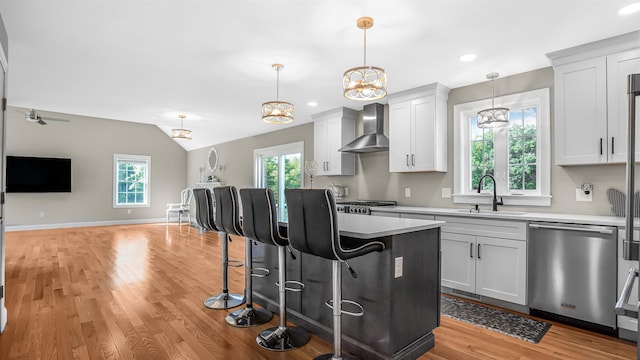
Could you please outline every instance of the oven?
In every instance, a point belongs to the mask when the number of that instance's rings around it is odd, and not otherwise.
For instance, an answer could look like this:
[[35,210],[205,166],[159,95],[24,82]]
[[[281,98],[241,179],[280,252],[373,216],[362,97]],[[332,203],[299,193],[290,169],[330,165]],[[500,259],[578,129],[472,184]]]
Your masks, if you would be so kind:
[[364,200],[356,200],[354,201],[340,202],[336,202],[336,208],[338,212],[357,214],[367,215],[371,215],[371,207],[388,206],[395,206],[397,202],[393,201],[386,201]]

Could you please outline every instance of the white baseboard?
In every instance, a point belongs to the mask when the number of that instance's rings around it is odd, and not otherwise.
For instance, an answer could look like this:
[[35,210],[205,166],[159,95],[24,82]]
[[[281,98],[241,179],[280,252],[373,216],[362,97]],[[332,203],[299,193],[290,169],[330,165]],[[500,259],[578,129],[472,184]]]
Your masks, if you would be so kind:
[[5,225],[5,231],[8,232],[14,231],[35,230],[55,229],[62,228],[84,227],[95,226],[123,225],[134,224],[157,223],[165,223],[167,218],[157,218],[155,219],[146,219],[124,220],[95,221],[89,222],[61,223],[26,225]]

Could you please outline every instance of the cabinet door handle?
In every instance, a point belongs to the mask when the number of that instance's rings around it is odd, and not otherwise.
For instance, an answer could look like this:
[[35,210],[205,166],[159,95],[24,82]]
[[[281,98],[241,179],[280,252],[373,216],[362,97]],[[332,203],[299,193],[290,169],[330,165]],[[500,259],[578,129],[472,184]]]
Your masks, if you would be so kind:
[[409,164],[409,156],[407,153],[406,158],[406,165],[408,168]]
[[480,253],[481,245],[482,244],[478,244],[477,247],[478,248],[477,251],[477,258],[480,259],[481,259]]
[[327,169],[325,170],[330,171],[330,163],[328,160],[326,163],[326,167]]
[[614,154],[614,139],[616,138],[612,137],[611,144],[611,154]]
[[415,156],[413,153],[411,156],[412,161],[411,159],[411,161],[413,166],[415,166]]
[[603,138],[600,138],[600,155],[603,155]]
[[470,258],[473,258],[473,243],[469,243],[470,247]]

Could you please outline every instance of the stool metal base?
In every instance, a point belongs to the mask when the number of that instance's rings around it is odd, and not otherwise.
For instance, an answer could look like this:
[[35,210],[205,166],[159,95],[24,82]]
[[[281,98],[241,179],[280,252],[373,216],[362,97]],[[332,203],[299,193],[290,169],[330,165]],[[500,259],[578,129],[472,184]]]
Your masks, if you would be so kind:
[[245,302],[245,297],[241,294],[220,293],[222,294],[215,295],[205,299],[204,303],[205,307],[212,309],[227,309],[239,306]]
[[226,322],[230,325],[238,327],[249,327],[259,325],[266,323],[270,321],[273,315],[270,311],[260,308],[249,308],[245,307],[245,308],[229,313],[226,317]]
[[358,357],[350,355],[343,355],[339,357],[334,357],[334,354],[325,354],[317,356],[313,359],[316,360],[361,360]]
[[308,342],[310,337],[309,333],[302,329],[297,327],[279,327],[281,326],[267,329],[263,331],[257,336],[256,341],[261,347],[271,351],[286,351],[298,348],[304,345]]

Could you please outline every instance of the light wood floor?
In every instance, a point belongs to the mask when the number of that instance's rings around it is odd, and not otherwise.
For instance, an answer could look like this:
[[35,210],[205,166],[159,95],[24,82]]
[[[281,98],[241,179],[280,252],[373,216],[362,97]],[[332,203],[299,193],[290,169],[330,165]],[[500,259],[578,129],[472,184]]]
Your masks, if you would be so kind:
[[[185,226],[155,224],[12,232],[6,234],[6,306],[9,312],[7,329],[0,337],[0,359],[291,359],[310,359],[319,354],[331,352],[331,346],[313,336],[308,344],[297,350],[284,353],[268,352],[256,345],[255,338],[260,330],[277,324],[278,317],[274,316],[270,324],[245,329],[228,326],[224,321],[227,311],[206,309],[202,303],[204,299],[220,290],[220,245],[218,237],[212,233],[201,235],[196,229]],[[532,344],[443,317],[442,326],[436,329],[436,347],[419,359],[635,359],[635,344],[561,325],[555,323],[539,344]],[[243,268],[230,269],[231,292],[243,291]],[[244,242],[237,238],[230,245],[231,259],[243,259]]]

